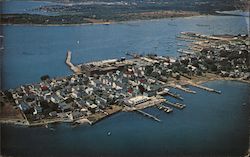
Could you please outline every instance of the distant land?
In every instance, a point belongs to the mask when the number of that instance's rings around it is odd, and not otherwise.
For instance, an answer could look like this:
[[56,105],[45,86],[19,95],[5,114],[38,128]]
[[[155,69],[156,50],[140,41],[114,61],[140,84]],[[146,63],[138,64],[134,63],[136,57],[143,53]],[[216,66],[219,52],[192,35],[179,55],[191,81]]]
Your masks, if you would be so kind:
[[131,0],[120,1],[116,0],[98,0],[90,1],[86,0],[82,1],[78,0],[48,0],[51,2],[56,2],[55,4],[47,5],[36,8],[30,11],[41,11],[47,14],[18,13],[14,14],[1,14],[1,24],[39,24],[43,25],[64,24],[78,24],[95,23],[108,24],[114,22],[128,21],[135,20],[144,20],[165,18],[182,17],[187,17],[201,15],[218,15],[217,11],[228,11],[238,9],[236,8],[240,6],[241,2],[240,0],[181,0],[183,1],[175,0],[145,0],[147,1]]

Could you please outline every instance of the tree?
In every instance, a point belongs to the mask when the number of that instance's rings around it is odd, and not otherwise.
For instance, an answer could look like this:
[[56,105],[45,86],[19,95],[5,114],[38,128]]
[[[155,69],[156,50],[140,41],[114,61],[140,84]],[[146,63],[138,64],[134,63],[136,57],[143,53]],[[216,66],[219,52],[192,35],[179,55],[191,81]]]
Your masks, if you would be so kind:
[[151,66],[146,66],[145,69],[145,74],[147,75],[151,75],[151,74],[153,71],[153,67]]
[[213,63],[210,67],[211,71],[216,72],[217,70],[217,66],[214,64]]
[[50,79],[49,75],[44,75],[40,77],[41,81],[45,81],[49,79]]

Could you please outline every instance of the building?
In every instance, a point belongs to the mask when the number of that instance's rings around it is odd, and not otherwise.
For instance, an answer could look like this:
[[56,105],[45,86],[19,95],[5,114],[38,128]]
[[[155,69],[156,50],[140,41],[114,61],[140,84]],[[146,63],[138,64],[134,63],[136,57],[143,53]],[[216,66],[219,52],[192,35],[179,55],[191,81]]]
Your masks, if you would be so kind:
[[143,103],[149,100],[150,98],[146,96],[135,96],[137,97],[130,98],[128,101],[128,102],[130,105],[134,105],[134,106],[139,104],[142,103]]

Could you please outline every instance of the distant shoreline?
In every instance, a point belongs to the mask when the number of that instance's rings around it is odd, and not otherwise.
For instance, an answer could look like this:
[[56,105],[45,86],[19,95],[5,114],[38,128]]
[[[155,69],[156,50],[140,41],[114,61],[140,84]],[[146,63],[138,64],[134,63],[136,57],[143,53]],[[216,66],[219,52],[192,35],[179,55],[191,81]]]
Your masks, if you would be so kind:
[[[185,11],[156,11],[154,12],[149,12],[135,13],[123,14],[119,15],[118,20],[108,19],[96,19],[81,17],[81,15],[78,17],[74,15],[67,17],[71,19],[76,18],[80,18],[80,19],[86,21],[82,23],[76,23],[80,21],[79,20],[79,19],[74,19],[74,21],[66,21],[69,23],[59,23],[62,21],[58,21],[58,23],[56,23],[57,21],[53,24],[49,23],[48,24],[44,23],[36,23],[38,19],[39,20],[50,20],[51,17],[53,21],[55,17],[58,20],[66,18],[62,16],[56,16],[58,17],[40,15],[34,14],[36,15],[30,14],[0,14],[2,15],[1,19],[1,23],[0,25],[5,26],[11,25],[20,26],[74,26],[95,25],[107,25],[119,23],[125,23],[135,21],[143,21],[158,20],[162,19],[181,18],[187,18],[201,16],[208,16],[211,14],[201,14],[197,12]],[[12,22],[12,20],[16,21],[17,20],[23,20],[19,23],[15,22]],[[25,20],[30,18],[35,21],[25,21]]]
[[[123,24],[138,22],[155,21],[157,21],[167,19],[171,19],[170,17],[168,18],[152,19],[146,19],[148,20],[144,19],[145,20],[140,19],[136,20],[122,21],[117,21],[98,23],[90,23],[74,24],[0,24],[0,26],[27,26],[44,27],[51,27],[66,26],[64,27],[71,26],[81,26],[98,25],[106,25],[119,24]],[[217,16],[215,15],[196,15],[198,16],[180,17],[174,17],[175,19],[178,18],[187,18],[200,17],[213,16]]]
[[69,24],[43,24],[25,23],[20,24],[14,23],[0,23],[0,26],[26,26],[43,27],[56,27],[61,26],[65,27],[70,26],[83,26],[100,25],[104,25],[121,24],[125,24],[133,22],[138,22],[155,21],[167,19],[175,19],[184,18],[184,19],[196,17],[200,17],[217,16],[232,16],[245,17],[241,15],[228,14],[220,13],[217,14],[210,14],[202,15],[204,14],[188,16],[183,16],[169,17],[161,18],[143,19],[130,20],[122,21],[118,21],[102,22],[84,23],[78,23],[80,24],[75,23]]

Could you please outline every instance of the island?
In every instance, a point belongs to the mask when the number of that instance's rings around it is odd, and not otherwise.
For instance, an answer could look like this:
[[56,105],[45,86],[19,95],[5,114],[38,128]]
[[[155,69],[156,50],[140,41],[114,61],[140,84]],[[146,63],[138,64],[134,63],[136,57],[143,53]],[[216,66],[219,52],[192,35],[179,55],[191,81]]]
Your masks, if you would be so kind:
[[74,74],[65,77],[51,78],[47,75],[41,76],[41,82],[32,84],[23,85],[14,89],[10,89],[5,91],[0,91],[1,114],[0,119],[0,123],[9,123],[27,126],[37,126],[60,122],[70,123],[74,126],[84,123],[88,123],[92,125],[105,118],[121,111],[128,112],[136,112],[158,122],[162,121],[156,117],[142,110],[149,107],[155,107],[169,114],[174,111],[173,108],[180,109],[187,107],[186,104],[170,102],[166,96],[174,97],[176,99],[183,100],[180,94],[174,92],[170,89],[175,88],[194,95],[197,92],[187,87],[192,86],[220,95],[220,91],[203,86],[201,83],[213,80],[235,80],[250,83],[250,39],[248,35],[206,35],[190,32],[182,32],[177,38],[180,40],[188,40],[190,43],[185,50],[181,48],[177,51],[181,54],[177,57],[161,56],[154,54],[141,55],[137,53],[125,53],[129,56],[116,59],[110,59],[75,65],[71,62],[72,53],[68,50],[65,63],[70,67]]

